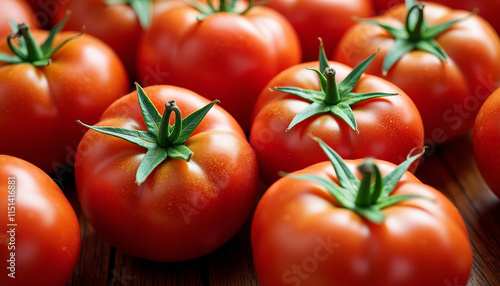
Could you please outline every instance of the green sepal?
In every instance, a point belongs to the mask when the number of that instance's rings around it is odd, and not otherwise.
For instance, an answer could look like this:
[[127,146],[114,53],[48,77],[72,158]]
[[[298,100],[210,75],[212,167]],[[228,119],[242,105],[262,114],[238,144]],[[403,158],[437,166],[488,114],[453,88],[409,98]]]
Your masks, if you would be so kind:
[[[80,33],[66,39],[55,47],[52,47],[53,41],[55,37],[60,31],[68,20],[70,15],[68,12],[60,23],[57,24],[49,33],[48,37],[41,46],[37,44],[29,28],[26,24],[22,23],[13,28],[12,29],[14,33],[7,36],[7,43],[13,54],[14,55],[6,54],[0,54],[0,61],[12,64],[24,63],[28,63],[34,66],[46,66],[51,64],[51,58],[59,49],[70,41],[80,36],[84,33],[83,28]],[[18,46],[14,45],[11,40],[18,37]],[[11,26],[13,25],[11,21]]]
[[395,44],[386,55],[383,62],[382,70],[382,74],[386,75],[393,65],[400,60],[402,56],[414,50],[421,50],[434,55],[444,62],[447,62],[447,55],[443,48],[434,39],[457,23],[477,13],[475,11],[463,18],[447,22],[432,26],[428,25],[424,18],[424,4],[420,2],[412,0],[405,1],[408,12],[406,18],[406,24],[404,28],[395,27],[370,19],[359,19],[356,21],[379,26],[388,32],[395,40]]
[[120,4],[124,3],[125,4],[129,4],[132,8],[136,14],[140,23],[140,24],[143,29],[147,29],[151,24],[153,5],[151,0],[105,0],[105,3],[109,5]]
[[236,5],[239,0],[219,0],[219,7],[213,4],[214,0],[207,0],[206,6],[196,0],[185,0],[186,4],[187,3],[200,12],[201,14],[197,16],[197,20],[201,21],[211,15],[214,14],[223,12],[236,14],[243,15],[253,8],[259,6],[267,5],[266,4],[272,0],[262,1],[258,3],[255,3],[255,0],[249,0],[247,6],[244,10],[240,11],[236,11]]
[[350,74],[339,83],[336,82],[334,69],[329,67],[321,39],[319,57],[320,70],[310,68],[306,68],[318,74],[321,90],[309,90],[291,86],[275,87],[275,90],[297,96],[312,103],[297,114],[292,120],[286,129],[287,132],[300,123],[309,118],[316,115],[329,113],[337,117],[346,123],[354,131],[358,132],[356,119],[351,106],[369,99],[387,96],[399,95],[399,93],[385,93],[381,92],[361,93],[353,93],[352,91],[359,81],[363,73],[374,58],[376,53],[367,58],[352,70]]
[[154,136],[158,136],[162,119],[161,115],[156,108],[144,91],[140,85],[136,83],[136,89],[138,96],[138,100],[142,115],[148,132]]
[[[209,111],[219,100],[213,101],[182,119],[180,111],[173,100],[166,103],[166,107],[163,115],[161,115],[140,85],[136,83],[137,91],[138,101],[147,130],[132,130],[118,127],[90,126],[78,120],[77,122],[95,131],[122,139],[139,146],[148,149],[140,164],[136,174],[136,180],[137,184],[143,183],[156,167],[168,158],[177,159],[188,161],[192,158],[193,152],[184,144]],[[174,125],[170,125],[170,116],[173,111],[175,115]]]
[[402,201],[414,198],[426,198],[418,195],[390,195],[410,165],[423,154],[425,150],[418,154],[409,157],[383,178],[373,159],[367,158],[359,168],[363,175],[361,181],[355,176],[338,153],[337,153],[320,139],[316,137],[311,137],[318,143],[329,159],[337,175],[338,184],[328,179],[316,175],[304,174],[284,174],[284,176],[294,179],[301,180],[305,180],[317,183],[327,190],[337,201],[343,207],[352,210],[361,216],[374,223],[379,224],[383,223],[385,217],[382,211],[385,208],[393,205]]
[[168,153],[167,149],[163,148],[156,144],[154,146],[148,149],[139,166],[136,173],[136,183],[139,185],[146,180],[149,175],[153,172],[153,170],[165,160],[167,159]]
[[119,138],[144,148],[149,149],[154,147],[158,145],[156,141],[156,137],[150,133],[146,131],[134,130],[130,129],[126,129],[118,127],[96,126],[87,125],[79,120],[77,120],[77,124],[78,123],[88,128],[101,133]]
[[176,145],[184,144],[194,131],[201,121],[206,115],[213,106],[220,102],[217,100],[215,100],[200,109],[195,111],[187,116],[182,120],[182,127],[181,132],[179,136],[172,144]]

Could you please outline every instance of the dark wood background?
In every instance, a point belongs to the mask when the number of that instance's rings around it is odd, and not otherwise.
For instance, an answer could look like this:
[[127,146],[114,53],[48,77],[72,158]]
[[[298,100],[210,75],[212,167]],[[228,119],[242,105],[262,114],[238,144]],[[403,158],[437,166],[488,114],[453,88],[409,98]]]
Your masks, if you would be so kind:
[[[143,260],[131,257],[113,248],[96,234],[81,212],[71,174],[67,174],[64,180],[64,190],[78,214],[81,227],[82,245],[80,260],[70,280],[67,285],[91,285],[95,286],[106,285],[259,285],[252,263],[250,244],[250,220],[232,240],[216,251],[204,257],[190,261],[177,263],[161,263]],[[455,203],[466,223],[473,252],[473,266],[468,285],[477,286],[500,285],[500,201],[487,187],[480,176],[473,157],[471,137],[467,136],[440,146],[431,146],[416,174],[423,182],[440,190]],[[462,286],[450,280],[448,285],[444,282],[443,286]]]

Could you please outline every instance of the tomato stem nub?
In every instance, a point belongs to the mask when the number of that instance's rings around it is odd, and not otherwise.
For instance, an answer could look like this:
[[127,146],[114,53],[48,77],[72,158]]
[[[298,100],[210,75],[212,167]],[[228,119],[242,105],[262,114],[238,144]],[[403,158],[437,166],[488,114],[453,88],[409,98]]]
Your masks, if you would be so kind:
[[27,52],[26,59],[31,62],[37,61],[43,59],[44,57],[43,53],[40,47],[35,41],[33,36],[27,24],[23,23],[19,25],[18,26],[18,31],[17,35],[24,38],[26,44]]
[[324,102],[329,105],[333,105],[338,103],[340,100],[340,94],[338,86],[336,79],[336,72],[334,68],[328,67],[324,69],[324,75],[326,79],[325,99]]
[[374,168],[375,168],[373,160],[366,158],[362,165],[358,165],[358,169],[362,174],[362,178],[360,184],[358,193],[356,197],[355,204],[360,207],[368,207],[371,203],[371,196],[370,187],[372,182],[372,178],[374,173]]
[[[172,146],[179,137],[181,132],[182,126],[182,116],[179,108],[176,104],[174,100],[171,100],[165,103],[165,108],[159,129],[158,142],[159,145],[165,148]],[[173,129],[169,124],[172,111],[175,115]]]

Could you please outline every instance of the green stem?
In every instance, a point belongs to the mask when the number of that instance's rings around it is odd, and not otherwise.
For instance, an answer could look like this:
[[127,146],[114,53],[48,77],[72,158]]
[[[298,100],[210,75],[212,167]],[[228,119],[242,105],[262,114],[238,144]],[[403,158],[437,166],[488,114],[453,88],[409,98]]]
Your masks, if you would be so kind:
[[336,104],[341,101],[340,100],[340,94],[337,82],[336,81],[336,70],[330,67],[328,67],[324,69],[324,74],[327,80],[325,94],[326,94],[324,102],[328,105],[332,105]]
[[220,4],[219,9],[220,12],[226,12],[226,0],[220,0]]
[[26,59],[31,62],[35,62],[36,61],[41,60],[44,58],[44,54],[40,47],[36,42],[28,26],[24,23],[18,25],[18,34],[24,38],[26,43],[27,52]]
[[[419,2],[414,6],[412,7],[408,13],[408,15],[406,21],[406,28],[408,32],[410,41],[417,41],[421,40],[422,36],[421,36],[424,20],[424,3]],[[414,27],[410,27],[410,21],[412,13],[414,13],[415,9],[417,9],[418,17]]]
[[359,191],[357,195],[355,200],[355,204],[360,207],[369,207],[372,203],[371,192],[370,188],[373,176],[375,171],[374,168],[374,161],[368,157],[359,167],[358,165],[358,170],[362,173],[362,177],[360,182]]
[[[182,118],[180,110],[173,99],[165,103],[165,108],[160,125],[159,129],[159,133],[158,137],[157,142],[161,147],[167,148],[171,146],[177,140],[180,135],[182,127]],[[175,115],[175,119],[172,132],[169,132],[170,126],[170,116],[173,111]]]

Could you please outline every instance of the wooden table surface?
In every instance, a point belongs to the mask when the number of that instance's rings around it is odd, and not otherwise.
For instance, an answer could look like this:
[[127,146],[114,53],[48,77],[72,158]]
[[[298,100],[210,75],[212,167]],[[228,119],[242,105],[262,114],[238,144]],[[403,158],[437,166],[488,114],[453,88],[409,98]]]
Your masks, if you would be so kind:
[[[81,227],[82,245],[80,260],[70,280],[67,285],[90,285],[94,286],[107,285],[259,285],[252,263],[250,244],[250,220],[233,239],[216,251],[204,257],[190,261],[177,263],[159,263],[131,257],[113,248],[96,234],[83,215],[79,206],[72,177],[69,175],[63,179],[64,190],[78,214]],[[481,178],[474,161],[470,135],[446,144],[430,148],[416,174],[423,182],[440,190],[455,203],[466,223],[473,252],[473,266],[468,285],[479,286],[500,285],[500,200],[490,191]],[[452,281],[445,281],[442,286],[465,286]]]

